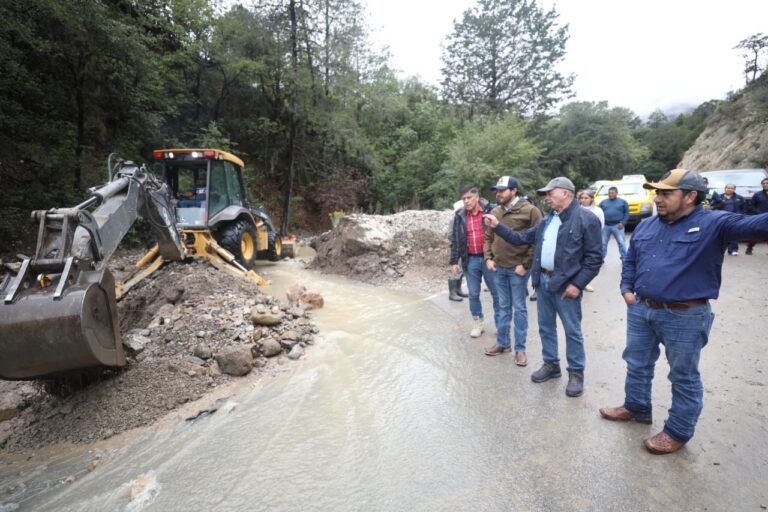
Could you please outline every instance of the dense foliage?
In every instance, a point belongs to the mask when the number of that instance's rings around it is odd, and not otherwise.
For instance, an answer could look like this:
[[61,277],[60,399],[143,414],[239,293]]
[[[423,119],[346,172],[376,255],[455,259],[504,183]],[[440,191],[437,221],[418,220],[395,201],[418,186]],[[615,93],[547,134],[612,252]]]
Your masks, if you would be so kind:
[[581,185],[593,180],[641,171],[654,177],[674,165],[703,127],[706,109],[668,120],[660,112],[645,123],[628,110],[597,103],[556,104],[568,96],[572,79],[554,71],[564,55],[568,27],[557,27],[555,10],[543,11],[531,0],[481,0],[447,36],[443,88],[436,88],[413,79],[399,80],[389,66],[387,55],[370,48],[363,7],[354,0],[264,0],[249,8],[236,4],[224,10],[213,0],[5,0],[0,3],[0,187],[0,237],[3,251],[34,231],[26,221],[30,210],[75,204],[106,177],[106,156],[112,152],[146,162],[155,148],[179,146],[217,146],[234,152],[246,160],[249,190],[288,230],[328,228],[328,212],[357,210],[389,212],[405,208],[445,207],[454,201],[459,187],[471,182],[485,187],[502,174],[516,175],[527,190],[563,173]]

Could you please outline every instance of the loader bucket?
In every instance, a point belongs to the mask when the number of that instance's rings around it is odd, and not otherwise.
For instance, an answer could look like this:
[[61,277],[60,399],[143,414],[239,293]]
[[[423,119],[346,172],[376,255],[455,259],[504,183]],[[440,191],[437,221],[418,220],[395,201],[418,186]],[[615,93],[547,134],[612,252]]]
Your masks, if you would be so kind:
[[111,366],[124,366],[126,362],[119,333],[116,308],[114,279],[108,271],[104,270],[86,278],[64,290],[61,297],[54,299],[50,289],[29,288],[23,292],[11,303],[0,303],[0,379],[28,379],[65,373],[94,367]]

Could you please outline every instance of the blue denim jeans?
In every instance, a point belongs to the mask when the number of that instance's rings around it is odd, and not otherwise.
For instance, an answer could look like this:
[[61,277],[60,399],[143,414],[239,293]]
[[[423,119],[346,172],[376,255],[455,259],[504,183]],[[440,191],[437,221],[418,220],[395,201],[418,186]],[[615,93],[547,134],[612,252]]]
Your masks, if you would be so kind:
[[622,260],[626,257],[625,229],[618,229],[617,225],[609,226],[605,225],[602,230],[603,258],[607,257],[607,249],[610,238],[613,235],[617,242],[619,248],[620,256]]
[[498,326],[499,320],[499,308],[498,297],[495,284],[495,275],[487,268],[483,256],[469,256],[465,274],[468,290],[470,311],[473,317],[483,318],[482,304],[480,299],[481,287],[481,280],[484,279],[492,296],[493,302],[495,326]]
[[559,316],[564,328],[566,339],[566,351],[569,371],[583,371],[585,364],[585,355],[583,337],[581,329],[582,312],[581,307],[581,294],[577,299],[561,298],[562,291],[552,292],[547,289],[550,277],[542,273],[539,288],[537,288],[537,307],[539,327],[539,333],[542,344],[542,355],[545,362],[559,363],[556,318]]
[[636,414],[652,415],[652,382],[654,375],[655,364],[660,354],[660,344],[664,344],[666,356],[670,367],[668,378],[672,385],[672,402],[663,431],[679,442],[686,442],[693,437],[696,424],[703,407],[703,387],[698,368],[701,350],[706,345],[714,318],[709,305],[693,306],[686,310],[653,309],[639,302],[628,307],[626,347],[622,355],[627,365],[627,374],[625,384],[625,408]]
[[514,268],[499,266],[497,264],[496,276],[495,276],[499,302],[499,321],[497,325],[497,345],[504,347],[510,347],[511,343],[510,336],[511,324],[514,313],[514,337],[515,341],[514,348],[515,352],[525,352],[528,323],[527,307],[526,303],[528,272],[523,276],[516,275]]

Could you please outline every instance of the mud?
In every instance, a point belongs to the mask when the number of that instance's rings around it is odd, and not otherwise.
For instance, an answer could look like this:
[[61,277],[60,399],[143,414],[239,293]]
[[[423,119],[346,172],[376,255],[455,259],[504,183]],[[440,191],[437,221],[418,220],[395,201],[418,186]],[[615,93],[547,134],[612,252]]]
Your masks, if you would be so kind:
[[[310,319],[311,312],[304,306],[280,300],[263,292],[257,285],[217,270],[203,260],[187,263],[171,262],[132,290],[118,305],[122,337],[128,360],[127,368],[87,373],[74,378],[32,382],[0,382],[0,395],[4,400],[0,425],[0,449],[11,452],[35,449],[54,443],[90,443],[141,426],[148,425],[184,404],[198,400],[213,389],[237,379],[222,372],[216,360],[217,355],[226,350],[238,349],[253,355],[253,373],[265,372],[286,362],[285,354],[295,345],[310,346],[318,329]],[[276,326],[253,325],[250,312],[257,307],[280,315],[283,320]],[[139,257],[139,253],[128,253],[114,258],[109,267],[119,279]],[[268,358],[259,351],[266,339],[277,341],[284,354]]]

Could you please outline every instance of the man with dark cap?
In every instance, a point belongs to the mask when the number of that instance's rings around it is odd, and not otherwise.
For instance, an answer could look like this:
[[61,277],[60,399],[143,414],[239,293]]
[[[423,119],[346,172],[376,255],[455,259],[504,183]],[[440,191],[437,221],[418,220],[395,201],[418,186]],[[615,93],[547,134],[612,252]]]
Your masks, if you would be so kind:
[[[514,310],[514,337],[515,363],[519,366],[527,366],[526,343],[528,324],[526,301],[528,277],[532,262],[533,245],[514,246],[504,241],[491,230],[485,232],[484,254],[486,266],[496,274],[495,281],[499,302],[499,321],[496,344],[485,351],[487,356],[496,356],[511,350],[510,329]],[[518,182],[514,177],[502,176],[493,188],[498,206],[490,212],[502,223],[518,232],[534,226],[543,218],[540,210],[518,195]]]
[[695,427],[703,406],[703,388],[698,368],[701,350],[707,343],[713,319],[709,300],[718,298],[725,247],[730,240],[768,238],[768,213],[751,217],[727,212],[705,210],[702,204],[708,189],[699,173],[682,169],[668,171],[658,182],[644,184],[644,188],[656,190],[655,202],[659,216],[643,220],[635,230],[622,271],[621,292],[628,307],[626,347],[622,355],[627,365],[624,403],[620,406],[599,409],[604,418],[615,421],[652,422],[651,390],[655,364],[660,354],[660,344],[664,344],[670,371],[668,377],[672,385],[672,402],[663,431],[645,441],[646,449],[655,454],[668,454],[676,451],[693,437]]
[[537,305],[539,332],[542,344],[543,366],[531,375],[532,382],[540,383],[561,376],[559,361],[556,319],[559,315],[565,331],[569,379],[566,389],[566,395],[573,397],[582,395],[583,390],[585,359],[584,345],[581,327],[581,303],[582,291],[598,273],[603,261],[600,223],[597,216],[581,207],[575,197],[574,184],[563,176],[550,181],[546,187],[538,190],[553,211],[536,226],[519,233],[501,223],[494,215],[484,215],[485,222],[501,238],[513,245],[535,245],[531,274],[532,284],[538,295]]

